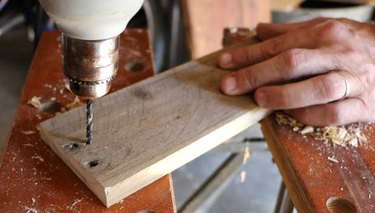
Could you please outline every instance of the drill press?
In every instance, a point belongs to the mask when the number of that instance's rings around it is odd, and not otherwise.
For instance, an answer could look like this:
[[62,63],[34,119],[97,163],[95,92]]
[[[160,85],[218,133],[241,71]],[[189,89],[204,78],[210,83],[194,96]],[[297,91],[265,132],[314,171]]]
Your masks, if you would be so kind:
[[91,144],[93,139],[93,100],[101,97],[108,93],[110,89],[112,80],[115,76],[118,68],[119,54],[119,35],[125,28],[129,21],[142,6],[143,0],[39,0],[48,15],[53,19],[57,26],[62,31],[63,55],[63,67],[64,73],[69,80],[70,89],[73,93],[82,98],[87,100],[87,113],[86,144]]

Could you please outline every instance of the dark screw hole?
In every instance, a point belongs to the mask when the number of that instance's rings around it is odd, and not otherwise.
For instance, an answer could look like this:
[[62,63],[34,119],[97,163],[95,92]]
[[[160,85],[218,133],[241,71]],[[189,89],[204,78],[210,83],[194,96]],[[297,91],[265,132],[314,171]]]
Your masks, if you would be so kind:
[[349,201],[345,199],[337,197],[330,197],[326,202],[327,209],[328,209],[330,213],[357,213],[357,210],[355,205]]
[[137,61],[131,61],[133,62],[128,62],[124,67],[125,71],[134,72],[138,72],[143,70],[144,69],[144,65],[141,62]]
[[80,146],[76,143],[70,143],[68,144],[67,144],[63,146],[65,148],[63,149],[68,149],[72,151],[78,149],[79,147]]
[[99,164],[99,160],[94,160],[86,162],[86,164],[89,168],[93,168],[97,166]]

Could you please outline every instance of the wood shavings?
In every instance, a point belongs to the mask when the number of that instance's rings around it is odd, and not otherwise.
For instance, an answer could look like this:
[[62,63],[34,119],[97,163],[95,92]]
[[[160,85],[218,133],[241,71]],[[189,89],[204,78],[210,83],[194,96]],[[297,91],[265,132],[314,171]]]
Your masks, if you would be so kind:
[[306,136],[311,135],[314,139],[340,146],[348,146],[357,147],[361,144],[367,142],[367,140],[365,136],[358,125],[352,125],[347,127],[343,126],[336,127],[332,126],[322,127],[322,128],[310,126],[306,126],[300,123],[296,120],[288,115],[284,114],[285,113],[278,112],[275,117],[276,121],[279,125],[289,126],[292,130],[292,131],[300,133],[302,135]]
[[71,109],[81,104],[82,103],[79,98],[80,97],[76,96],[75,97],[73,101],[73,102],[67,104],[66,107],[67,109]]
[[71,206],[70,206],[66,209],[73,210],[74,207],[76,207],[74,206],[83,200],[83,198],[79,199],[76,199]]
[[25,135],[31,135],[36,133],[36,132],[31,130],[27,130],[25,131],[20,131]]
[[339,161],[333,157],[328,157],[327,159],[332,162],[337,163],[339,163]]
[[38,213],[38,210],[35,208],[31,208],[26,206],[24,207],[26,211],[26,213]]
[[27,103],[27,104],[31,105],[37,109],[40,109],[42,105],[40,101],[41,99],[41,97],[35,96],[31,98]]
[[42,162],[44,162],[44,158],[42,158],[42,157],[38,155],[35,155],[30,158],[32,159],[36,159]]

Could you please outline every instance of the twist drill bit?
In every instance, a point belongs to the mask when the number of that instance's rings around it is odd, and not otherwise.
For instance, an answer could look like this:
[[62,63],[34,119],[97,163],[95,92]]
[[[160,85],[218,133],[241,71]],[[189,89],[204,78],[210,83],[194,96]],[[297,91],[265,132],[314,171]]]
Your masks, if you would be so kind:
[[93,139],[93,102],[92,100],[88,100],[86,106],[87,127],[86,128],[86,145],[88,145],[92,143]]

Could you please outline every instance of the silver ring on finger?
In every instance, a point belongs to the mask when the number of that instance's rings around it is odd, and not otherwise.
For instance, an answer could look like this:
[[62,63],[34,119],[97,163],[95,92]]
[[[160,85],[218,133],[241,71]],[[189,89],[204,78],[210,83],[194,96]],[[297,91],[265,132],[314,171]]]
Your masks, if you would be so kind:
[[347,98],[349,93],[349,83],[345,76],[346,75],[341,74],[338,72],[342,77],[344,81],[345,85],[345,92],[343,96],[337,101],[339,101],[343,100]]

